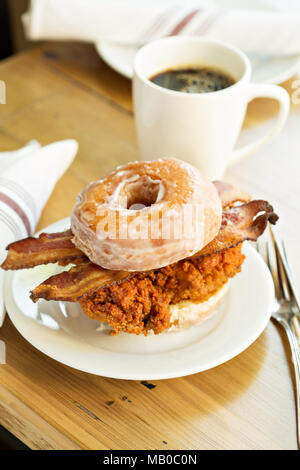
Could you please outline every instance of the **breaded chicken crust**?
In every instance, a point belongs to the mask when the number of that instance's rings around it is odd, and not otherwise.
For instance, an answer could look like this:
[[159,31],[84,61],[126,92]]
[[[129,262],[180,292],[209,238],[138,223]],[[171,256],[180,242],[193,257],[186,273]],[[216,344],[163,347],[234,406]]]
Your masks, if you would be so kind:
[[147,335],[150,329],[157,334],[171,327],[169,305],[185,300],[203,302],[216,293],[228,280],[236,275],[240,270],[245,257],[241,252],[241,244],[236,247],[225,250],[225,251],[196,259],[186,259],[165,267],[145,273],[138,273],[133,277],[122,282],[102,288],[90,295],[83,298],[80,302],[83,311],[92,319],[108,323],[113,329],[113,333],[117,334],[122,331],[130,333]]

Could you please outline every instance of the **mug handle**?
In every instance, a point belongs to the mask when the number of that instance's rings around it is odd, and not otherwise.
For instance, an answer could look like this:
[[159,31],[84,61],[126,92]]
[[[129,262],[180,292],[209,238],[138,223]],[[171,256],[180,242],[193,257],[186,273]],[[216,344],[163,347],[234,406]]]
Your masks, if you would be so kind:
[[279,86],[270,84],[250,84],[248,103],[254,99],[260,97],[276,99],[279,103],[280,106],[278,115],[274,125],[264,136],[257,139],[256,141],[234,150],[229,163],[235,163],[248,156],[259,149],[273,138],[277,134],[278,134],[284,125],[287,119],[290,107],[290,102],[289,95],[285,89]]

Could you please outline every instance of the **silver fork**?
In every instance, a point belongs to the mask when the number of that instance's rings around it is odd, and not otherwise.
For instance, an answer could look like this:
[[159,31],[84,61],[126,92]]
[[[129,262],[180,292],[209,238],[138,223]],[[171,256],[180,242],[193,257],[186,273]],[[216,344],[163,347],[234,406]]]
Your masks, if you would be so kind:
[[300,448],[300,360],[299,337],[297,337],[299,325],[298,320],[300,317],[300,311],[299,300],[295,289],[290,267],[287,257],[284,244],[278,240],[278,238],[269,225],[270,235],[266,243],[264,251],[262,246],[263,242],[257,242],[257,250],[264,259],[269,268],[274,282],[276,301],[272,315],[272,318],[280,324],[284,328],[288,338],[292,355],[292,361],[294,365],[296,390],[296,402],[297,436],[298,447]]

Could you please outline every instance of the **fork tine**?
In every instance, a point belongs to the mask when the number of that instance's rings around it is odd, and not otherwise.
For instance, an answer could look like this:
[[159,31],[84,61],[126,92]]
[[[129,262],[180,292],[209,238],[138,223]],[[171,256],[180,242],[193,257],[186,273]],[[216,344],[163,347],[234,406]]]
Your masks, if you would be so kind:
[[299,312],[300,310],[300,300],[296,291],[291,270],[287,257],[284,243],[280,244],[276,234],[272,228],[269,223],[269,231],[273,240],[273,242],[277,250],[278,254],[281,261],[282,270],[284,271],[286,282],[286,287],[288,290],[291,301],[295,302]]
[[[281,240],[282,249],[284,257],[287,267],[289,275],[289,279],[290,279],[293,284],[294,282],[293,274],[292,272],[287,255],[286,248],[285,244],[283,240]],[[293,291],[292,294],[293,296]]]
[[274,233],[269,225],[269,230],[271,242],[273,247],[276,259],[277,270],[278,282],[280,286],[281,298],[289,302],[293,298],[293,293],[290,286],[286,269],[283,263],[282,254],[278,242],[275,238]]
[[[287,256],[286,249],[285,245],[284,240],[281,240],[282,247],[285,259],[286,259],[287,264],[289,268],[290,270],[290,268]],[[290,274],[292,275],[291,271]]]
[[[284,266],[282,257],[279,251],[279,255],[281,259],[281,264],[283,272],[284,270],[286,282],[286,286],[288,293],[288,297],[290,302],[294,299],[294,295],[290,282],[290,278],[291,274],[290,269],[287,273],[287,269]],[[288,268],[289,270],[289,265]],[[287,262],[287,259],[286,260]]]
[[[287,284],[289,292],[289,297],[292,302],[294,300],[299,309],[300,305],[299,304],[299,299],[298,299],[296,291],[294,289],[294,280],[292,271],[289,262],[287,255],[285,244],[283,240],[281,240],[282,253],[281,254],[283,268],[287,271],[286,275],[287,279]],[[284,267],[284,260],[286,264],[286,267]],[[283,257],[282,259],[282,255],[283,253]]]
[[270,237],[268,237],[267,243],[266,245],[267,247],[266,262],[268,266],[273,279],[274,286],[275,290],[275,294],[277,299],[278,300],[282,299],[284,294],[283,292],[278,265],[278,260],[276,256],[275,247],[271,240],[270,242]]
[[[290,301],[292,293],[291,292],[288,282],[286,274],[282,261],[278,248],[278,247],[275,242],[274,244],[274,248],[276,257],[277,267],[278,277],[279,283],[281,287],[282,296],[286,301]],[[274,243],[274,238],[273,241]]]
[[268,236],[267,240],[264,236],[263,238],[256,241],[256,248],[258,252],[265,262],[268,267],[273,280],[274,287],[276,299],[278,300],[282,299],[283,294],[281,288],[278,277],[277,265],[274,246],[270,244]]
[[260,241],[261,240],[257,239],[256,244],[256,249],[258,253],[262,256],[263,256],[262,253],[261,247],[260,245]]

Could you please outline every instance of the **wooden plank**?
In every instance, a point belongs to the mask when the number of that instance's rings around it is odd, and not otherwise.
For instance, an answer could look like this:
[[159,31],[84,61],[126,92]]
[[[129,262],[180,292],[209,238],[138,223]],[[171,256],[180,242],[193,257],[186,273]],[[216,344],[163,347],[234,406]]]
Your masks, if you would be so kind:
[[[273,325],[269,325],[263,335],[246,351],[226,364],[211,370],[185,378],[153,382],[155,388],[151,390],[136,381],[116,380],[93,376],[64,366],[39,353],[18,334],[7,320],[0,335],[7,345],[7,364],[0,368],[1,385],[17,399],[15,406],[11,395],[8,404],[4,395],[1,400],[14,409],[20,401],[35,412],[31,420],[32,427],[38,427],[43,438],[50,442],[50,431],[53,427],[81,448],[96,449],[158,449],[162,448],[177,449],[234,449],[293,448],[295,441],[295,423],[293,405],[293,392],[289,369],[278,333]],[[42,428],[37,417],[41,417],[51,428]],[[58,446],[61,438],[56,439],[54,435],[51,442],[55,440]],[[8,430],[13,431],[13,420]],[[26,422],[30,429],[30,416]],[[6,421],[1,418],[0,422],[5,425]],[[16,436],[23,439],[20,432]]]
[[19,400],[0,384],[0,421],[3,426],[28,446],[29,448],[39,450],[78,450],[79,448],[70,440],[60,433],[59,433],[57,429],[51,426],[20,400]]

